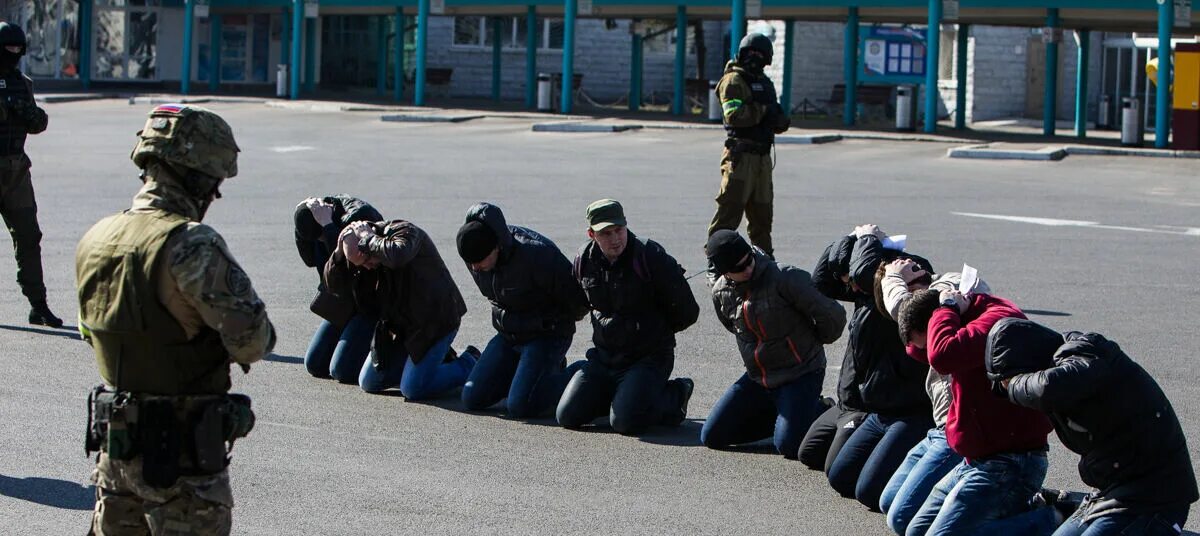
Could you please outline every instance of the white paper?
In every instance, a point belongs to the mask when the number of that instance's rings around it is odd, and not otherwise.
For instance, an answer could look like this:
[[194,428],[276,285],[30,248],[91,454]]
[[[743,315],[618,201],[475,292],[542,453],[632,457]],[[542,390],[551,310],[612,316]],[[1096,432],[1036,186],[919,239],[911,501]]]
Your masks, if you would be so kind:
[[907,235],[886,236],[881,242],[883,248],[901,251],[905,251]]
[[964,263],[961,273],[961,278],[958,291],[965,296],[971,292],[978,283],[978,273],[976,269]]

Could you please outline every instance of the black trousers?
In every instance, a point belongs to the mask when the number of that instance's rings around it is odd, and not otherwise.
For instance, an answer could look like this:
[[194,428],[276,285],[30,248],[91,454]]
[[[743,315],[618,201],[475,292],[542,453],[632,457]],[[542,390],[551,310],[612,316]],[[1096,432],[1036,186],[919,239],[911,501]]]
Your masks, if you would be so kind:
[[859,427],[869,414],[861,411],[846,409],[833,405],[815,420],[802,441],[799,451],[799,460],[811,469],[828,472],[839,452],[853,433]]
[[37,219],[37,207],[31,180],[29,159],[23,155],[16,156],[0,156],[0,214],[13,240],[17,271],[17,281],[27,299],[32,303],[46,303],[46,289],[44,283],[40,244],[42,235]]
[[588,361],[570,380],[557,407],[556,417],[560,425],[570,428],[581,427],[607,414],[613,430],[624,435],[635,435],[656,424],[676,424],[683,418],[679,415],[682,390],[668,381],[673,365],[673,359],[665,363],[660,359],[645,358],[624,369],[610,368],[596,361]]

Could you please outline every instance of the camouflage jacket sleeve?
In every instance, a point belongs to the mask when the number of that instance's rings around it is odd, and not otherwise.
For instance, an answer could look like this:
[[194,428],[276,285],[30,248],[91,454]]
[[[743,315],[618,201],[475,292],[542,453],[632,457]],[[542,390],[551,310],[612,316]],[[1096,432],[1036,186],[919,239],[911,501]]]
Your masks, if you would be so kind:
[[36,101],[34,100],[33,83],[31,79],[26,76],[25,80],[30,96],[30,100],[28,104],[29,110],[27,111],[26,126],[27,133],[32,134],[39,134],[47,129],[48,125],[48,116],[44,110],[36,105]]
[[754,102],[751,88],[739,74],[732,72],[725,75],[718,84],[717,93],[723,109],[723,120],[725,125],[736,128],[744,128],[756,126],[766,117],[766,107],[759,103]]
[[267,315],[264,304],[257,295],[248,276],[234,259],[222,237],[208,225],[190,222],[186,228],[172,237],[166,245],[168,272],[178,291],[174,304],[165,304],[189,332],[203,325],[216,331],[233,360],[241,364],[247,364],[260,360],[273,349],[275,342],[275,331]]

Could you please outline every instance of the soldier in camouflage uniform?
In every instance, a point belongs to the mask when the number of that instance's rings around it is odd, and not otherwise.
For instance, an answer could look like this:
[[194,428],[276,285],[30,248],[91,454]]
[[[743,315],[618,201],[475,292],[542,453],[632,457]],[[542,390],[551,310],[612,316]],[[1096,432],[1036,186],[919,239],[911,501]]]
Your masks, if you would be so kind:
[[31,163],[24,149],[26,138],[29,134],[38,134],[46,130],[48,122],[47,113],[35,104],[32,81],[19,70],[18,64],[26,49],[26,36],[19,26],[6,22],[0,22],[0,212],[13,240],[17,265],[17,281],[32,307],[27,319],[30,323],[58,328],[64,323],[48,309],[42,269],[40,242],[42,235],[37,219],[37,209],[30,171]]
[[772,175],[774,164],[770,155],[775,135],[786,131],[790,126],[790,118],[779,104],[773,83],[762,70],[773,61],[773,45],[770,39],[760,34],[749,34],[740,43],[738,57],[727,65],[724,74],[717,87],[717,94],[723,108],[723,121],[728,135],[721,161],[722,184],[716,200],[717,209],[708,229],[709,236],[721,229],[738,230],[744,213],[748,222],[747,231],[751,243],[773,258],[771,235],[773,215],[773,194]]
[[129,210],[101,220],[81,239],[76,254],[81,334],[93,346],[105,386],[97,387],[89,406],[89,451],[100,451],[94,476],[97,498],[91,529],[96,536],[132,534],[175,535],[228,534],[233,503],[228,473],[228,448],[254,425],[248,397],[230,394],[229,364],[236,363],[245,370],[273,349],[276,334],[250,281],[215,230],[200,222],[224,179],[237,175],[237,147],[227,122],[206,109],[164,104],[152,111],[132,154],[144,184]]

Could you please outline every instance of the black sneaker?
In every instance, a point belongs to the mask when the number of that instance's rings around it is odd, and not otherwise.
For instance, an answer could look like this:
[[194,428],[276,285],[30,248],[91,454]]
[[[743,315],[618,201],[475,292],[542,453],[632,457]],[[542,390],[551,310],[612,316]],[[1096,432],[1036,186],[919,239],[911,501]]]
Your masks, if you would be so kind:
[[677,426],[682,423],[686,419],[688,411],[688,404],[694,391],[694,382],[689,378],[677,378],[673,380],[679,387],[680,391],[680,402],[678,415],[675,417],[678,418],[669,424]]
[[52,313],[46,304],[33,304],[28,316],[28,321],[30,324],[47,326],[53,328],[61,328],[63,325],[63,321]]

